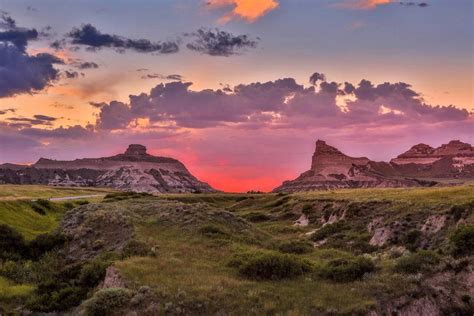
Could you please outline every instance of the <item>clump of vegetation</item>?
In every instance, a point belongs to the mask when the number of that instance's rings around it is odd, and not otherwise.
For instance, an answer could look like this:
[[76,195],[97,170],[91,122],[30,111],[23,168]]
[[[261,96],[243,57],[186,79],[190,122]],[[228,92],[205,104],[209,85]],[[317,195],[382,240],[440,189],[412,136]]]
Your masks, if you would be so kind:
[[136,199],[146,197],[151,197],[154,195],[144,192],[120,192],[116,193],[110,193],[104,196],[104,202],[110,202],[126,200],[131,199]]
[[453,254],[456,256],[468,256],[474,254],[474,225],[466,225],[459,228],[451,234],[450,238],[453,248]]
[[107,289],[102,289],[95,293],[93,297],[85,302],[85,310],[87,315],[94,316],[99,316],[116,315],[117,310],[126,306],[130,301],[132,297],[131,291],[123,288],[111,288]]
[[318,274],[321,277],[332,280],[338,282],[350,282],[358,280],[362,278],[364,274],[374,272],[376,267],[372,260],[365,257],[360,256],[358,257],[347,258],[343,258],[335,259],[330,261],[324,266],[319,269]]
[[425,272],[430,270],[435,265],[439,264],[440,260],[439,255],[432,251],[428,250],[421,250],[421,251],[403,256],[398,259],[394,267],[395,271],[402,273],[412,274],[420,272]]
[[271,217],[266,214],[262,213],[255,212],[251,212],[251,213],[244,215],[244,218],[251,222],[262,222],[267,221],[271,219]]
[[416,229],[411,229],[413,230],[410,230],[403,236],[401,240],[403,244],[408,250],[413,251],[414,251],[419,247],[421,239],[421,235],[422,235],[420,231]]
[[312,266],[310,262],[293,255],[270,252],[258,252],[254,253],[249,253],[238,256],[231,261],[229,265],[237,268],[240,275],[253,280],[277,280],[294,278],[299,276],[312,270]]
[[314,241],[319,241],[329,237],[330,236],[341,232],[345,230],[347,230],[351,227],[344,221],[339,221],[332,224],[328,224],[322,227],[314,233],[312,234],[311,239]]
[[0,259],[20,259],[25,250],[25,242],[22,235],[20,235],[17,231],[6,225],[0,225]]
[[31,208],[36,212],[41,215],[46,215],[46,212],[52,210],[54,207],[52,203],[48,200],[44,199],[37,199],[39,200],[33,201],[31,203]]
[[211,224],[201,227],[199,230],[200,233],[207,237],[212,238],[226,239],[229,238],[229,234],[221,228],[215,225]]
[[146,243],[133,239],[132,238],[125,246],[122,251],[122,258],[126,258],[135,256],[142,257],[148,256],[152,255],[151,249]]
[[313,246],[310,242],[297,240],[298,241],[291,241],[285,242],[279,245],[278,249],[280,252],[292,254],[304,254],[312,252],[314,247]]
[[27,246],[28,250],[28,257],[32,259],[32,260],[36,260],[46,253],[55,249],[62,247],[66,241],[66,239],[64,235],[57,233],[52,233],[48,234],[42,234],[37,236],[36,238],[29,242]]
[[98,285],[101,280],[105,277],[106,269],[115,257],[106,254],[83,264],[78,264],[66,265],[62,257],[56,257],[56,261],[50,263],[59,268],[49,273],[41,273],[39,279],[36,291],[31,296],[27,303],[28,308],[35,312],[41,312],[64,311],[76,306],[86,299],[89,292]]

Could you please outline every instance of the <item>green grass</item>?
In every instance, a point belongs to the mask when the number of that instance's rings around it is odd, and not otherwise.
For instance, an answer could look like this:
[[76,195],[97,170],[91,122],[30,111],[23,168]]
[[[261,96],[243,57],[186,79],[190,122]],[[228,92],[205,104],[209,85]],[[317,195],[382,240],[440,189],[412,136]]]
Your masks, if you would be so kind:
[[26,284],[15,284],[8,280],[0,276],[0,302],[9,302],[13,300],[20,299],[24,299],[28,297],[34,291],[34,286]]
[[[101,227],[106,230],[104,218],[123,217],[134,227],[133,242],[128,245],[133,250],[122,256],[117,256],[114,263],[132,292],[143,286],[151,288],[162,308],[171,303],[181,307],[188,314],[261,314],[301,315],[331,313],[336,314],[364,314],[382,300],[388,302],[419,289],[420,277],[396,271],[394,267],[400,258],[391,256],[390,247],[374,247],[373,251],[355,251],[355,241],[369,241],[372,234],[367,231],[367,225],[375,217],[382,216],[386,224],[410,217],[406,224],[406,230],[413,229],[412,224],[420,227],[429,215],[438,212],[451,215],[454,204],[459,206],[459,213],[466,225],[473,222],[472,206],[474,186],[397,189],[365,189],[283,194],[193,194],[142,196],[131,194],[112,194],[98,206],[93,205],[83,208],[87,217],[83,228]],[[12,196],[20,196],[26,193],[10,193],[8,200],[0,200],[0,224],[7,224],[20,232],[28,239],[55,229],[66,210],[65,202],[55,204],[42,216],[32,209],[28,200],[10,200]],[[233,259],[248,253],[269,253],[281,258],[284,252],[298,253],[291,256],[309,263],[311,268],[290,278],[262,280],[243,276],[238,267],[231,264]],[[320,229],[327,212],[340,216],[344,210],[347,225],[341,230]],[[448,250],[449,236],[454,224],[453,220],[446,228],[440,231],[432,244],[435,250]],[[365,269],[354,278],[345,277],[361,259],[375,263],[375,269]],[[58,188],[36,187],[29,197],[39,198],[52,189],[56,195]],[[311,233],[318,230],[327,243],[313,248]],[[294,226],[294,221],[304,212],[311,220],[307,227]],[[1,290],[17,286],[4,279],[0,279],[0,301],[5,301],[1,296]],[[63,195],[95,194],[81,190],[67,188]],[[292,250],[302,242],[309,244],[309,251]],[[29,286],[19,285],[17,291],[26,291]],[[205,306],[205,310],[195,310],[196,306]],[[440,252],[444,261],[448,252]],[[282,245],[290,245],[288,252]],[[344,275],[337,278],[336,272]]]
[[0,187],[0,200],[32,199],[48,199],[52,197],[63,197],[81,195],[85,195],[106,194],[114,191],[114,190],[102,188],[85,188],[63,187],[58,187],[39,185],[6,185],[2,184]]
[[[352,291],[352,286],[319,280],[314,280],[310,277],[299,277],[294,280],[276,281],[253,281],[239,276],[238,271],[228,265],[229,260],[234,254],[259,249],[254,246],[238,243],[222,242],[168,227],[164,229],[158,225],[149,223],[140,227],[138,237],[158,249],[156,257],[133,257],[115,264],[127,280],[138,287],[144,285],[149,286],[164,297],[164,302],[174,302],[179,295],[185,295],[184,299],[211,304],[211,310],[233,311],[238,314],[253,310],[257,313],[269,313],[277,311],[299,314],[308,314],[313,308],[330,309],[341,312],[364,311],[375,303],[366,293]],[[319,260],[318,255],[309,257],[314,261]]]
[[29,240],[40,234],[51,232],[58,226],[60,218],[61,218],[64,212],[63,208],[55,203],[51,203],[56,206],[53,210],[47,211],[45,215],[42,215],[34,211],[31,207],[30,201],[23,201],[0,201],[0,224],[4,224],[14,228],[16,230]]
[[367,189],[346,189],[334,191],[318,191],[294,194],[294,196],[308,200],[321,199],[329,199],[359,201],[387,200],[389,201],[409,203],[420,206],[439,204],[448,205],[468,203],[473,201],[474,191],[474,185],[466,185],[462,186],[443,187],[423,188],[405,188],[387,189],[383,188]]

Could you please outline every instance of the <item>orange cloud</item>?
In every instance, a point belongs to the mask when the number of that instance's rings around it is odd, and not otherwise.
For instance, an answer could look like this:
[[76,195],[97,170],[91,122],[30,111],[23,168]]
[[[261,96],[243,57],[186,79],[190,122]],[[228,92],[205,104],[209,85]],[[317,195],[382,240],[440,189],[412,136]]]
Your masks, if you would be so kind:
[[377,7],[377,6],[389,4],[393,2],[393,0],[347,0],[336,5],[339,7],[353,9],[366,9],[364,10],[373,9]]
[[249,22],[253,22],[262,16],[275,9],[279,6],[278,0],[208,0],[207,3],[211,8],[232,7],[232,10],[223,15],[219,20],[220,23],[226,23],[231,20],[235,18],[243,19]]

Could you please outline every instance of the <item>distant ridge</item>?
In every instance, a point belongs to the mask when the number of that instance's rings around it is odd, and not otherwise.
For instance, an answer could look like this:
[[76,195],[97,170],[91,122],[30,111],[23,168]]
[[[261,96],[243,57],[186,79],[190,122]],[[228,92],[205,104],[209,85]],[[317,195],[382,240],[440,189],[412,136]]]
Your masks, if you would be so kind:
[[323,140],[317,140],[315,152],[312,158],[311,169],[303,173],[294,180],[286,181],[280,186],[274,189],[274,192],[291,192],[345,188],[392,187],[431,186],[454,179],[461,183],[464,179],[474,179],[474,149],[470,144],[455,140],[436,148],[423,144],[415,145],[407,151],[388,162],[376,162],[364,157],[356,158],[345,155],[336,148],[329,145]]
[[213,192],[217,191],[210,186],[194,177],[180,161],[172,158],[149,155],[145,146],[138,144],[131,144],[124,153],[109,157],[76,159],[72,161],[63,161],[41,158],[34,164],[30,166],[7,164],[0,165],[0,183],[21,184],[41,184],[59,186],[88,186],[107,187],[129,191],[156,193]]

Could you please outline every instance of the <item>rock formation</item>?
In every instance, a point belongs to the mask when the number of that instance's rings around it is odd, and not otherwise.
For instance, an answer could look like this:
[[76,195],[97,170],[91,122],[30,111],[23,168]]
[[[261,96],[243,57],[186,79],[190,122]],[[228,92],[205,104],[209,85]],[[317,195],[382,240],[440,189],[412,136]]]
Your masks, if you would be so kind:
[[337,149],[329,145],[320,139],[316,143],[316,149],[312,159],[311,169],[303,173],[293,181],[286,181],[273,191],[278,192],[290,192],[345,188],[394,187],[431,186],[455,180],[458,184],[466,179],[474,179],[474,148],[469,144],[456,140],[452,141],[437,148],[424,144],[418,144],[389,162],[376,162],[364,157],[356,158],[345,155]]
[[71,161],[63,161],[41,158],[34,164],[30,166],[7,164],[0,165],[0,183],[21,184],[40,184],[60,186],[87,186],[108,187],[127,191],[146,192],[173,193],[196,192],[214,192],[215,190],[207,184],[200,181],[193,176],[180,161],[172,158],[149,155],[145,146],[132,143],[125,152],[111,157],[78,159]]

